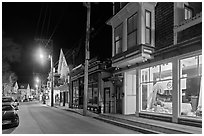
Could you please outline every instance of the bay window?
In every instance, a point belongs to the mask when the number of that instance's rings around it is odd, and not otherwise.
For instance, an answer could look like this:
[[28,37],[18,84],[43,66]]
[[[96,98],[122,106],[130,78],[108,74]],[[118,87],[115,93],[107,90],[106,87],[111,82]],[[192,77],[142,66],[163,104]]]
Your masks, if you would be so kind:
[[128,41],[127,47],[128,49],[134,46],[136,46],[137,42],[137,13],[133,15],[129,18],[128,17],[127,24],[127,31],[128,37],[127,35],[128,39],[127,41]]
[[119,25],[119,26],[115,28],[115,33],[114,37],[115,45],[115,54],[121,53],[122,51],[122,24]]
[[151,12],[147,10],[145,12],[145,43],[147,44],[151,44]]

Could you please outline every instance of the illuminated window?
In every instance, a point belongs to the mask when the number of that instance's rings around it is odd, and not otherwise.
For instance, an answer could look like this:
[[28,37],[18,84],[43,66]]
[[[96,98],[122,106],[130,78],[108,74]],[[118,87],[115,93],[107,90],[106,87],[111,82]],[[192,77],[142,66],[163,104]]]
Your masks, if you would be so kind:
[[185,5],[184,7],[185,13],[185,20],[192,18],[192,13],[193,13],[191,8]]
[[200,118],[202,117],[202,107],[201,109],[202,103],[201,86],[201,82],[202,74],[201,76],[202,70],[201,72],[202,66],[201,54],[200,56],[196,56],[180,60],[180,80],[181,104],[180,115],[183,116],[188,116]]
[[157,65],[155,66],[143,69],[141,69],[141,80],[140,84],[141,88],[141,108],[140,106],[141,111],[151,112],[168,114],[172,114],[172,64],[170,61],[169,63]]

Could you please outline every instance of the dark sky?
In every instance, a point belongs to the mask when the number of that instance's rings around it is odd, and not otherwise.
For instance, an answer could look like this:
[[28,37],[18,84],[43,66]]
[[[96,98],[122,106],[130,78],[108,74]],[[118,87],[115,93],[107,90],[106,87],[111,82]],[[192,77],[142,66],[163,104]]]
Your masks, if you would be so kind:
[[[72,2],[6,2],[2,2],[2,29],[4,33],[3,36],[8,37],[13,39],[15,43],[22,45],[23,50],[20,62],[12,65],[12,70],[15,71],[18,77],[18,83],[28,83],[32,84],[33,77],[33,73],[47,73],[49,69],[50,63],[48,62],[43,66],[36,61],[33,56],[37,47],[34,42],[34,38],[50,38],[50,37],[54,31],[52,39],[54,43],[54,61],[58,61],[59,57],[60,48],[70,49],[78,45],[80,38],[86,34],[86,7],[83,6],[83,3],[79,2],[74,3]],[[95,35],[91,41],[90,46],[92,52],[91,56],[103,55],[105,51],[108,56],[111,56],[111,27],[106,25],[105,23],[112,15],[112,3],[110,2],[106,3],[102,2],[100,3],[92,3],[91,18],[91,26]],[[56,32],[54,30],[56,26]]]

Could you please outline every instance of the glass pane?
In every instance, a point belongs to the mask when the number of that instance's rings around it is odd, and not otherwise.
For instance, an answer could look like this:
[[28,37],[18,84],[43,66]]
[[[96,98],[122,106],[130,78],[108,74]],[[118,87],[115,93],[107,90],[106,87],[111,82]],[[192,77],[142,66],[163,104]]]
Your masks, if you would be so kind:
[[136,13],[133,17],[134,22],[133,25],[133,26],[134,31],[137,27],[137,15]]
[[133,18],[131,16],[128,20],[128,25],[127,23],[128,29],[128,33],[130,33],[133,29]]
[[115,28],[115,37],[117,37],[121,38],[122,36],[122,23],[121,25]]
[[92,106],[92,100],[93,102],[92,97],[92,87],[93,86],[89,85],[87,94],[88,104],[91,104]]
[[150,16],[151,13],[148,11],[146,11],[146,27],[150,27],[151,18],[151,14]]
[[98,88],[97,84],[94,84],[93,87],[93,104],[98,104]]
[[147,108],[147,84],[142,84],[142,110],[146,110]]
[[116,49],[116,54],[120,53],[121,51],[122,53],[122,49],[121,45],[122,41],[120,40],[115,43],[116,44],[116,48],[115,51]]
[[145,42],[149,44],[152,42],[150,41],[151,39],[150,40],[151,35],[150,37],[151,32],[150,29],[145,28],[147,29],[144,31],[146,31],[145,36]]
[[162,113],[168,114],[172,114],[172,89],[167,87],[169,83],[172,83],[172,80],[166,80],[168,81],[156,82],[154,85],[153,83],[149,84],[149,86],[147,90],[147,97],[148,95],[147,104],[147,111],[151,112]]
[[202,75],[202,55],[200,55],[199,58],[199,75]]
[[160,79],[159,70],[159,65],[152,67],[150,67],[150,81],[158,81]]
[[161,80],[170,79],[172,79],[172,63],[167,63],[169,64],[162,64],[161,67]]
[[149,82],[149,68],[145,68],[147,69],[142,69],[141,72],[141,82]]
[[196,56],[197,57],[193,57],[181,60],[180,63],[181,73],[180,77],[187,77],[194,76],[198,75],[198,57]]
[[201,109],[202,102],[202,98],[201,91],[202,91],[200,86],[201,84],[201,77],[195,77],[193,78],[189,78],[181,79],[181,92],[182,96],[181,109],[181,115],[184,116],[201,117],[202,117],[202,107]]
[[136,45],[136,38],[137,40],[136,35],[136,31],[128,35],[128,48],[127,46],[128,49]]

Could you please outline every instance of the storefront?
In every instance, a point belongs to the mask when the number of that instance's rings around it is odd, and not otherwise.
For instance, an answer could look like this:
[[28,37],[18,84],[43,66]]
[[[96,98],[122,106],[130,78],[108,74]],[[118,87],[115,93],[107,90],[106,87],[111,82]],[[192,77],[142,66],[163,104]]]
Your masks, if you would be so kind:
[[[111,100],[109,100],[113,93],[112,92],[112,88],[110,82],[105,84],[104,83],[103,78],[109,77],[110,75],[110,73],[105,70],[107,67],[107,62],[101,62],[97,60],[91,60],[89,64],[88,82],[87,99],[87,109],[93,112],[99,113],[104,112],[104,100],[105,100],[104,96],[104,92],[105,88],[109,88],[110,91],[108,93],[112,93],[111,94],[109,94],[109,98],[106,98],[106,101],[110,101]],[[84,87],[84,70],[81,64],[78,67],[74,68],[71,74],[72,89],[72,93],[71,97],[72,101],[72,107],[75,108],[83,108]],[[113,105],[112,102],[110,102],[110,107],[114,106]],[[111,108],[109,112],[113,112],[113,108],[112,110]],[[108,111],[109,107],[105,110]],[[110,63],[108,63],[109,65],[110,67]]]
[[192,122],[201,123],[202,121],[202,91],[201,87],[202,73],[202,55],[200,51],[193,52],[166,59],[165,59],[137,67],[129,69],[123,71],[124,77],[124,81],[123,85],[124,89],[124,96],[122,99],[123,110],[123,114],[134,114],[141,117],[160,119],[172,122],[181,122],[183,123],[188,121]]

